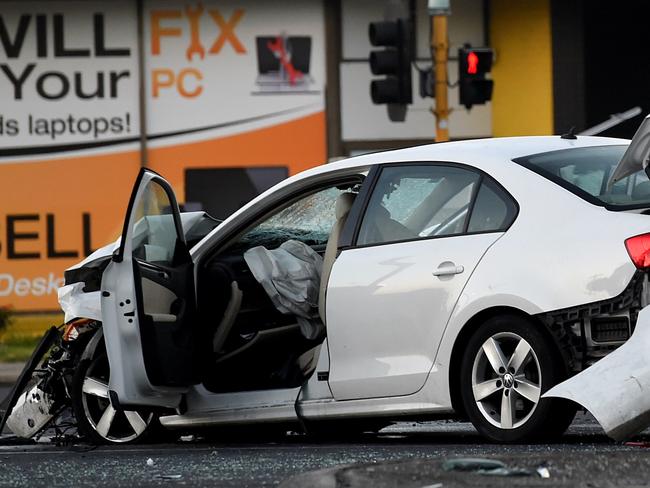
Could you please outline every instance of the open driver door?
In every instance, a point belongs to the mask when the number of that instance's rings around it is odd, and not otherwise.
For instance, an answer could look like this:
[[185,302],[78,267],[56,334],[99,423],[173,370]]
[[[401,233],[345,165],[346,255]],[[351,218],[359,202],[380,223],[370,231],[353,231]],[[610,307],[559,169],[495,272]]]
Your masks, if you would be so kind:
[[110,399],[114,406],[135,405],[176,407],[189,386],[199,382],[196,331],[196,307],[193,263],[183,233],[178,205],[170,185],[160,175],[143,168],[136,181],[125,218],[121,244],[103,274],[101,289],[102,320],[110,368],[109,391]]

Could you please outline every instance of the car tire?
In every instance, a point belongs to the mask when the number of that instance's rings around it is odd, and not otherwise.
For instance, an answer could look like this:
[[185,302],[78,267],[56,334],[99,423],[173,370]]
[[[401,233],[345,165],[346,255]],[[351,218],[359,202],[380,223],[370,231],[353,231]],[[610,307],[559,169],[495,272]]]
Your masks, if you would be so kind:
[[571,402],[560,399],[542,399],[541,394],[568,377],[567,367],[558,347],[550,337],[533,321],[517,315],[502,315],[490,319],[480,326],[467,343],[461,364],[460,377],[460,390],[464,408],[469,418],[480,434],[493,441],[509,443],[551,439],[562,435],[574,418],[577,406]]
[[154,412],[141,409],[126,411],[120,411],[112,406],[108,396],[108,381],[110,370],[105,348],[104,341],[100,340],[91,359],[83,359],[78,363],[72,379],[71,388],[72,405],[80,434],[93,444],[130,444],[151,440],[159,425],[157,416]]

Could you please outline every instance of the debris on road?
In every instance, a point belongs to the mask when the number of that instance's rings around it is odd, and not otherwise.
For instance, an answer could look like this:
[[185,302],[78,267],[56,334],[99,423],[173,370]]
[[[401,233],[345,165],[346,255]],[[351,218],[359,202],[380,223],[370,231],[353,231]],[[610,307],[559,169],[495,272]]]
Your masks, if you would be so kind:
[[159,474],[155,476],[156,479],[167,480],[178,480],[182,478],[182,474]]
[[650,442],[646,441],[629,441],[624,443],[625,446],[634,447],[646,448],[650,448]]
[[502,462],[497,460],[476,458],[459,458],[445,461],[442,466],[443,470],[448,471],[455,471],[470,472],[482,475],[495,476],[532,476],[533,472],[529,470],[521,468],[511,467]]
[[152,467],[156,464],[155,463],[153,459],[152,458],[148,458],[146,462],[147,466]]
[[471,472],[481,470],[490,470],[502,468],[506,466],[503,462],[496,460],[476,458],[461,458],[444,461],[442,468],[446,471],[464,471]]
[[55,401],[42,389],[39,383],[32,388],[21,395],[15,403],[6,423],[7,427],[14,433],[20,437],[31,438],[43,429],[53,417],[51,411]]
[[541,465],[536,470],[536,472],[540,478],[546,479],[550,478],[550,472],[547,466]]

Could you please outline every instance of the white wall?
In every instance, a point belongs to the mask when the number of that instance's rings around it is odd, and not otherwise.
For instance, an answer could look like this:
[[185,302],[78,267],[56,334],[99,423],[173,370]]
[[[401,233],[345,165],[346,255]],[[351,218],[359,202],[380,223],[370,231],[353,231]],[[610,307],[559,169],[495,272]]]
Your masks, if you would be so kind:
[[[369,85],[372,77],[367,60],[369,53],[373,48],[368,41],[368,23],[383,19],[385,2],[373,0],[342,0],[342,62],[340,67],[342,136],[343,141],[367,140],[435,138],[435,121],[431,111],[435,101],[430,98],[420,98],[418,73],[413,69],[413,103],[409,108],[405,122],[391,122],[388,118],[385,106],[371,104]],[[449,19],[450,61],[448,65],[450,84],[457,81],[457,49],[467,42],[475,46],[483,45],[484,33],[482,0],[451,0],[452,14]],[[491,104],[473,107],[470,112],[458,105],[458,88],[449,88],[449,104],[453,110],[450,117],[450,138],[482,137],[491,135]],[[429,18],[426,9],[426,0],[417,0],[417,64],[421,68],[430,66],[429,46],[430,42]]]

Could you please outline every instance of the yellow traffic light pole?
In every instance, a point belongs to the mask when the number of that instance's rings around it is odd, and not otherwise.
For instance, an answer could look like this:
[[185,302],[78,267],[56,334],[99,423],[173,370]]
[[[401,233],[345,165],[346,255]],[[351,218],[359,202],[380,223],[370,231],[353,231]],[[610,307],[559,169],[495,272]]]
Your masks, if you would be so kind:
[[433,66],[435,98],[435,107],[432,111],[436,119],[436,142],[444,142],[449,140],[448,118],[450,112],[448,104],[448,78],[447,73],[448,51],[447,15],[431,15],[431,44],[432,56],[434,60]]

